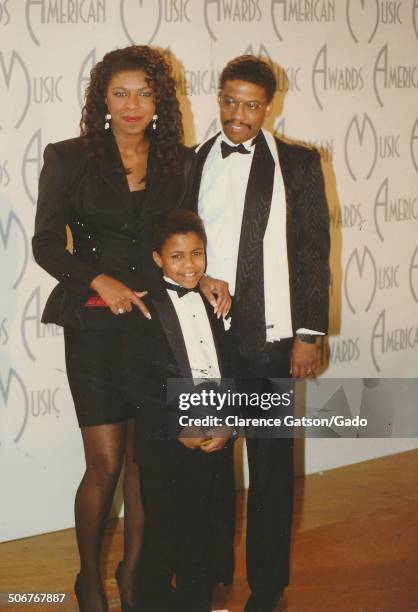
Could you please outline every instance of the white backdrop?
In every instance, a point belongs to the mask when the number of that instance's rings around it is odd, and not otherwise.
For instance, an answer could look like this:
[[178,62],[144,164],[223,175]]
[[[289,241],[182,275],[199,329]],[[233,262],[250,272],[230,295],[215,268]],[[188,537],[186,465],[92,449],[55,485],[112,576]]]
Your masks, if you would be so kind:
[[[417,172],[418,168],[417,62],[418,0],[0,0],[0,404],[0,473],[2,488],[0,539],[5,540],[73,525],[72,508],[74,492],[83,468],[82,448],[64,371],[62,330],[54,326],[40,326],[41,309],[55,282],[33,263],[30,247],[39,174],[45,144],[77,135],[83,92],[92,65],[110,49],[134,43],[155,45],[172,53],[189,145],[202,139],[218,128],[216,97],[218,72],[228,60],[247,51],[262,55],[274,63],[280,86],[269,127],[289,137],[318,145],[321,151],[330,207],[332,239],[331,332],[328,349],[321,352],[328,377],[415,377],[417,372],[418,318]],[[418,446],[414,439],[308,440],[305,447],[305,472],[310,472]]]

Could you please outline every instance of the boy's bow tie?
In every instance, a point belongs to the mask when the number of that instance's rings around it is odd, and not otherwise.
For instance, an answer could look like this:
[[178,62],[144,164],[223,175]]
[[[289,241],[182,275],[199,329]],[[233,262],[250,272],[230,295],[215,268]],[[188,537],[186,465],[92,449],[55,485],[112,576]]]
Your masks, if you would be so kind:
[[227,157],[231,154],[237,152],[243,154],[250,154],[250,151],[247,149],[245,147],[242,143],[237,146],[232,146],[223,140],[221,142],[221,150],[222,158],[226,158]]
[[180,298],[191,292],[194,292],[199,293],[199,288],[197,284],[194,288],[188,288],[168,282],[168,281],[164,280],[164,284],[167,289],[169,290],[176,291],[178,295],[179,299]]

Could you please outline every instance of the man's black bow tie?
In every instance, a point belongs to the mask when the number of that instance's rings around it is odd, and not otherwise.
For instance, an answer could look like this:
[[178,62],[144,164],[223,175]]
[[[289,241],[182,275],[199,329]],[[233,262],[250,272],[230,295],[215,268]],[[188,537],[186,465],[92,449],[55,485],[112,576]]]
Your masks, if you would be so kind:
[[221,143],[221,148],[222,158],[226,158],[227,157],[231,154],[237,152],[237,153],[246,154],[250,154],[250,151],[247,149],[245,147],[242,143],[237,146],[232,146],[222,140]]
[[197,284],[194,288],[188,288],[178,285],[169,282],[164,280],[164,284],[167,289],[169,290],[176,291],[178,295],[179,299],[180,298],[191,292],[199,293],[199,288]]

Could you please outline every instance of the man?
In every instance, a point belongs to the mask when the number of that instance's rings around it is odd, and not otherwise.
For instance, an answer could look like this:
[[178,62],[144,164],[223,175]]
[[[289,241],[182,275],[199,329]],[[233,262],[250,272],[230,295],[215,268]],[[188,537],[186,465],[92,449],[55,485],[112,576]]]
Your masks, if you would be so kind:
[[[329,250],[328,211],[319,154],[310,148],[284,142],[262,129],[264,119],[271,113],[276,84],[274,72],[267,63],[251,55],[244,55],[229,62],[220,75],[219,102],[222,131],[198,147],[194,191],[195,205],[205,224],[207,240],[208,275],[228,281],[233,300],[232,321],[248,377],[258,380],[259,392],[275,390],[272,378],[304,378],[314,373],[317,365],[316,337],[326,333],[328,320]],[[280,437],[259,438],[246,436],[250,477],[247,520],[247,577],[252,592],[244,612],[266,612],[274,609],[288,583],[293,484],[292,439]]]

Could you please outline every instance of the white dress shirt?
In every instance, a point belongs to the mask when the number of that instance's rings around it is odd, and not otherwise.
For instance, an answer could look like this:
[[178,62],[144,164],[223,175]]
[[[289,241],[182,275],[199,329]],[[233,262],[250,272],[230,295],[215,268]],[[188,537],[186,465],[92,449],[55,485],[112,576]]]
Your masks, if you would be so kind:
[[[185,344],[193,379],[211,378],[216,379],[220,379],[221,375],[214,341],[212,331],[205,306],[199,293],[195,292],[190,292],[180,298],[175,290],[166,289],[177,313]],[[163,276],[168,283],[177,284],[170,278]]]
[[255,147],[251,145],[253,138],[242,144],[251,152],[249,154],[233,153],[223,160],[221,152],[221,141],[223,140],[232,146],[236,146],[221,132],[208,154],[203,171],[199,195],[198,210],[199,216],[203,219],[207,236],[207,274],[214,278],[218,278],[228,282],[231,295],[235,293],[236,274],[241,227],[247,186]]

